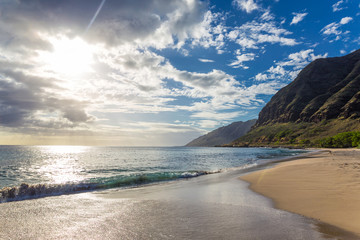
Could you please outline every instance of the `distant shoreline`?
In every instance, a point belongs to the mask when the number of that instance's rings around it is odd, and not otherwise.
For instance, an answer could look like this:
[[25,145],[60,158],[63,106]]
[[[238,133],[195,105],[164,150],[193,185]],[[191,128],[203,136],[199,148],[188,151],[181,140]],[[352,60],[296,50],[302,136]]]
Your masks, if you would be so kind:
[[360,237],[360,180],[359,176],[360,168],[360,149],[320,149],[320,151],[310,154],[306,154],[296,158],[292,161],[282,162],[269,169],[264,169],[241,176],[240,179],[250,183],[250,189],[254,191],[270,198],[274,201],[275,207],[291,212],[303,215],[338,227],[356,234]]

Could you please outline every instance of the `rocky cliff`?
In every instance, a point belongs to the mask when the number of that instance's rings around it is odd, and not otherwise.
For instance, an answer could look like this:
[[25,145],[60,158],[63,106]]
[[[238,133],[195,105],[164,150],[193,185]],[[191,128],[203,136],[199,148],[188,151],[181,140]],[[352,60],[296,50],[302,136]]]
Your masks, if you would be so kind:
[[294,122],[319,122],[323,120],[351,118],[360,118],[360,49],[350,54],[342,57],[318,59],[311,63],[300,72],[296,79],[287,86],[281,89],[262,110],[259,114],[259,118],[255,127],[263,126],[268,124]]

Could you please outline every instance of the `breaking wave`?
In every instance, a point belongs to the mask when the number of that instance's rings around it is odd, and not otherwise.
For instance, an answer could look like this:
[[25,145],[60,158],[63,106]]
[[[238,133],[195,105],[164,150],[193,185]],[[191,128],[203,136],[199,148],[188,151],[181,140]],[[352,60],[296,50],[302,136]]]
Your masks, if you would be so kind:
[[138,186],[157,182],[177,180],[178,179],[186,179],[221,172],[219,171],[188,171],[184,172],[162,172],[142,174],[136,174],[124,176],[123,175],[105,178],[95,178],[85,182],[74,183],[54,184],[31,184],[23,183],[19,186],[11,187],[7,187],[0,189],[0,203],[30,199],[52,196],[67,194],[104,189],[108,189],[120,187],[127,187]]

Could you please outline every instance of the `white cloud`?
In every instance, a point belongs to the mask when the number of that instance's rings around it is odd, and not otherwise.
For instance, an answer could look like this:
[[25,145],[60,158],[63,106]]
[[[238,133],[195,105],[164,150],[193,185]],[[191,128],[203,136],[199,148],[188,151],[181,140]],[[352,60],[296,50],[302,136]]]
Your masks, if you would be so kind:
[[278,80],[283,82],[287,82],[293,80],[302,69],[311,62],[319,58],[323,58],[327,57],[327,53],[323,54],[315,55],[313,49],[304,50],[294,53],[290,54],[287,58],[282,61],[275,63],[275,65],[270,67],[268,70],[262,73],[258,73],[255,77],[255,81],[264,81],[273,79]]
[[198,123],[196,124],[200,125],[201,128],[209,129],[213,129],[217,126],[219,125],[219,121],[209,120],[200,120],[196,122]]
[[339,35],[343,32],[337,29],[340,27],[340,24],[334,22],[332,23],[331,23],[325,26],[321,31],[323,34],[329,35],[333,34],[335,35]]
[[242,54],[238,49],[236,52],[236,60],[233,61],[228,65],[234,68],[240,68],[240,67],[244,69],[248,69],[249,68],[242,63],[249,61],[253,61],[255,58],[255,54],[253,53],[246,53]]
[[245,38],[238,38],[236,41],[236,43],[240,45],[243,49],[256,49],[260,48],[258,46],[259,42],[256,42],[256,40],[244,37]]
[[[107,102],[109,106],[99,105],[103,113],[108,108],[118,112],[127,113],[138,112],[136,113],[171,111],[177,111],[181,110],[193,112],[197,112],[197,116],[205,117],[210,115],[204,114],[210,112],[216,114],[218,111],[236,109],[240,105],[250,105],[258,101],[255,90],[241,86],[231,75],[219,70],[214,70],[207,73],[202,73],[190,72],[176,69],[164,58],[149,51],[130,49],[119,49],[115,51],[112,49],[105,54],[104,61],[111,69],[111,79],[107,80],[100,84],[101,88],[96,89],[101,95],[94,93],[91,99],[100,101]],[[204,103],[195,103],[190,106],[182,106],[168,104],[179,96],[182,96],[191,99],[207,99]],[[165,88],[165,82],[169,79],[179,84]],[[114,72],[119,72],[119,74],[114,74]]]
[[293,53],[288,56],[287,60],[280,62],[277,64],[284,67],[285,66],[289,66],[294,67],[294,70],[302,69],[303,68],[308,64],[313,61],[319,58],[323,58],[327,57],[327,53],[326,53],[322,55],[315,55],[313,49],[306,49],[308,50],[303,50],[299,52]]
[[[276,80],[274,81],[270,81],[258,84],[259,85],[254,85],[248,88],[249,93],[254,94],[252,95],[263,94],[270,95],[274,94],[280,89],[285,86],[287,85]],[[259,103],[263,104],[264,103],[263,101],[259,101]]]
[[181,3],[177,9],[167,15],[168,20],[162,22],[153,34],[144,39],[139,40],[138,43],[144,46],[149,45],[160,49],[168,47],[174,47],[180,49],[185,44],[187,40],[192,39],[193,44],[197,44],[205,47],[216,46],[221,47],[222,42],[214,40],[213,32],[214,28],[212,24],[218,16],[218,14],[214,14],[210,11],[205,11],[204,4],[202,4],[198,1],[190,0],[192,1],[181,1]]
[[195,26],[191,29],[191,35],[189,35],[189,39],[192,45],[197,46],[195,45],[201,46],[205,48],[214,47],[217,49],[219,54],[223,51],[221,50],[225,44],[224,34],[226,33],[226,28],[224,25],[224,17],[219,13],[212,13],[211,11],[207,11],[204,15],[203,21],[199,25]]
[[258,81],[264,81],[268,79],[268,75],[263,73],[259,73],[255,76],[255,80]]
[[233,3],[234,4],[242,10],[248,12],[246,13],[250,13],[256,10],[260,9],[259,5],[254,2],[254,0],[234,0]]
[[198,59],[200,62],[209,63],[213,63],[214,61],[215,60],[207,59],[200,58]]
[[272,66],[268,71],[269,73],[281,75],[285,75],[286,71],[285,70],[282,66],[279,65],[275,67]]
[[230,40],[234,41],[241,46],[243,50],[250,49],[258,49],[261,44],[269,43],[272,44],[278,44],[286,46],[293,46],[299,44],[295,39],[286,36],[292,34],[292,33],[283,28],[277,26],[274,21],[264,22],[252,21],[244,24],[239,27],[235,28],[227,34]]
[[240,33],[240,31],[238,30],[234,30],[230,31],[227,35],[227,37],[231,40],[235,41],[238,37]]
[[326,35],[336,35],[335,41],[339,40],[341,37],[341,36],[345,35],[349,33],[349,31],[342,32],[344,31],[340,30],[341,26],[345,25],[352,21],[354,19],[351,17],[343,17],[338,23],[336,22],[331,23],[325,26],[320,32]]
[[292,20],[290,24],[291,25],[295,24],[295,25],[303,20],[308,14],[309,13],[292,13],[295,15]]
[[344,0],[341,0],[332,5],[333,11],[334,12],[340,11],[346,8],[346,7],[341,6],[344,4]]
[[343,25],[347,24],[348,23],[354,19],[351,17],[345,17],[341,19],[340,24]]
[[287,38],[276,35],[263,34],[259,34],[257,35],[258,41],[258,43],[269,43],[274,44],[278,43],[281,45],[290,46],[294,46],[298,44],[296,40],[294,39]]
[[196,118],[213,119],[213,120],[222,121],[231,120],[241,115],[243,115],[243,112],[218,112],[204,111],[202,112],[198,112],[191,115],[191,117]]
[[272,15],[269,9],[268,9],[266,10],[265,11],[261,16],[260,19],[264,21],[268,21],[276,19],[275,18],[273,14]]

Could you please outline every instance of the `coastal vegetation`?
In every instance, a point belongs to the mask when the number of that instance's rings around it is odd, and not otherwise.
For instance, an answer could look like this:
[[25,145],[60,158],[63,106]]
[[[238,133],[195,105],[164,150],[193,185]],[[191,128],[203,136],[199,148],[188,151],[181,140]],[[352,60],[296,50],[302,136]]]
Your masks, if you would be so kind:
[[356,147],[360,148],[360,132],[356,131],[358,132],[348,132],[340,133],[332,137],[325,138],[320,141],[320,145],[321,147],[334,148],[343,148]]
[[[257,147],[264,146],[277,146],[300,147],[352,147],[348,145],[334,144],[329,140],[325,141],[325,139],[331,139],[338,135],[342,135],[344,133],[351,132],[358,133],[360,129],[360,120],[348,119],[342,120],[335,119],[331,120],[325,120],[318,123],[311,123],[307,122],[295,123],[291,122],[287,123],[279,123],[258,127],[254,129],[247,134],[239,138],[227,146],[238,146],[242,147],[247,146]],[[339,140],[339,137],[335,138]]]

